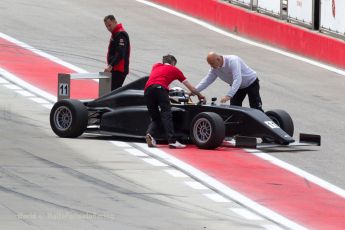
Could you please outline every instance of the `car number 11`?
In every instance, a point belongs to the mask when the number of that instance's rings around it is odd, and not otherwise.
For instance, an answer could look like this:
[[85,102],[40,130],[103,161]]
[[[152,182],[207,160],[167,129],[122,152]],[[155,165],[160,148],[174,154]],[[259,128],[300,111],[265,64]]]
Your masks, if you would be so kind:
[[68,96],[69,89],[69,85],[66,83],[60,83],[59,86],[59,95],[62,96]]

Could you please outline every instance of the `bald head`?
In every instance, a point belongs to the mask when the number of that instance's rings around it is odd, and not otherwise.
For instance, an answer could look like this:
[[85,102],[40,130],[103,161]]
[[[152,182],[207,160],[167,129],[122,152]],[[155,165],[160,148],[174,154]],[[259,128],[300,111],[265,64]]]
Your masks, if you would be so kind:
[[207,61],[209,65],[213,68],[218,68],[222,66],[223,64],[223,57],[220,55],[214,52],[210,52],[207,56]]

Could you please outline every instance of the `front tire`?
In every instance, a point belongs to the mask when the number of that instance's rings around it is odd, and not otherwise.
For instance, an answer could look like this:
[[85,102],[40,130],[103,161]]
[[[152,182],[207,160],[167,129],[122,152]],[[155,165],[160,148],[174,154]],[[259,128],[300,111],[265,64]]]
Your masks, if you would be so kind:
[[222,143],[225,137],[225,127],[223,119],[217,114],[212,112],[202,112],[197,115],[193,118],[190,132],[190,136],[193,143],[200,148],[205,149],[213,149],[219,147]]
[[55,103],[50,113],[50,123],[51,127],[55,134],[60,137],[67,138],[74,138],[79,136],[86,130],[88,122],[88,113],[87,109],[83,103],[77,100],[62,100],[56,103]]
[[[283,130],[290,136],[292,137],[294,133],[294,126],[293,121],[291,117],[286,111],[277,109],[277,110],[266,111],[265,114],[277,125]],[[267,142],[270,143],[275,142],[273,139],[269,138],[263,138],[263,141],[267,143]]]

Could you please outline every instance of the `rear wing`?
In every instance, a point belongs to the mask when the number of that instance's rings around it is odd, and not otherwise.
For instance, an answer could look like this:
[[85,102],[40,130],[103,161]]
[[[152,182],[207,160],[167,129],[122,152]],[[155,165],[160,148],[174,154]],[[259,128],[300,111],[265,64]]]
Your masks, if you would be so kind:
[[78,80],[82,80],[99,79],[99,97],[111,91],[111,73],[107,72],[99,72],[97,73],[72,73],[68,74],[64,73],[59,73],[58,75],[58,79],[57,100],[59,101],[65,99],[70,99],[71,85],[70,83],[71,79]]

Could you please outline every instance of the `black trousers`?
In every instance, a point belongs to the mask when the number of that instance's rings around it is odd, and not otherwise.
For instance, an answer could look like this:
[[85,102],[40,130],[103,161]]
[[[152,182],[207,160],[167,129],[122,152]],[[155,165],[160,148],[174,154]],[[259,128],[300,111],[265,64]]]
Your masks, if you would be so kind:
[[156,136],[163,124],[163,126],[169,143],[174,143],[176,140],[173,124],[171,107],[168,92],[166,89],[159,85],[152,85],[146,89],[144,95],[149,114],[151,118],[151,122],[148,128],[147,133],[151,134],[154,138]]
[[114,90],[122,86],[126,77],[126,74],[123,73],[118,71],[112,71],[111,74],[112,74],[111,85],[111,90]]
[[251,108],[254,108],[263,111],[262,107],[262,103],[259,91],[260,91],[259,79],[256,79],[251,85],[246,88],[240,89],[237,92],[231,99],[230,103],[231,105],[242,106],[242,103],[247,94],[248,94],[249,102]]

